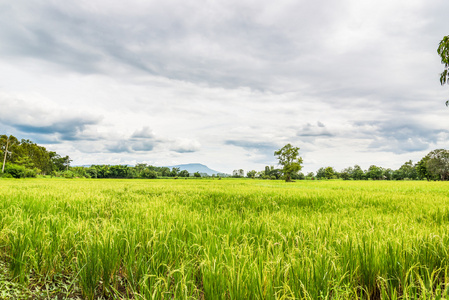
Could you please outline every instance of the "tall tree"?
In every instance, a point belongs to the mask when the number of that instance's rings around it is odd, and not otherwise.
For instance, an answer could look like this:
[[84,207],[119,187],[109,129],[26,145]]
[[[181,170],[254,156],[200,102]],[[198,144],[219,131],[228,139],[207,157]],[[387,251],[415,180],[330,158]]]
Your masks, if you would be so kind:
[[335,174],[335,170],[333,169],[334,168],[329,166],[325,168],[325,175],[326,179],[332,179]]
[[358,165],[354,165],[354,169],[353,167],[351,170],[350,176],[355,180],[360,180],[365,179],[365,174],[361,167]]
[[[440,81],[441,85],[443,85],[449,82],[449,73],[448,75],[449,67],[449,35],[444,37],[443,38],[439,44],[437,51],[441,58],[441,63],[444,64],[444,68],[442,73],[440,75]],[[449,106],[449,100],[446,101],[446,106]]]
[[283,166],[282,170],[284,174],[286,182],[290,182],[292,174],[297,172],[302,169],[301,163],[303,162],[302,158],[298,156],[300,147],[294,147],[289,143],[279,150],[274,152],[274,155],[279,159],[279,164]]
[[383,177],[383,169],[380,167],[373,165],[371,165],[368,170],[366,174],[367,177],[372,179],[375,180],[381,180]]
[[402,172],[404,179],[406,178],[414,180],[417,179],[418,175],[415,167],[411,159],[409,161],[403,164],[399,169]]
[[441,180],[448,180],[449,178],[449,151],[444,149],[436,149],[438,150],[434,150],[427,155],[429,157],[426,163],[426,167],[428,172],[432,175],[434,176],[438,176]]

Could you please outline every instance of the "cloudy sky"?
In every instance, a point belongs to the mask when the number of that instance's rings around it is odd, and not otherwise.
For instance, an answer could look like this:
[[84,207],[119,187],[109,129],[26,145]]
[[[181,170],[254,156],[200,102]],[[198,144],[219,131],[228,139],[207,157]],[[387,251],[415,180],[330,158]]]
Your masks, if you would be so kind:
[[184,0],[151,1],[135,0],[122,1],[107,0],[0,0],[0,133],[28,139],[73,159],[72,165],[97,164],[133,164],[142,162],[160,166],[187,163],[202,163],[216,170],[230,173],[233,169],[258,170],[277,163],[272,153],[287,143],[301,148],[300,153],[304,160],[304,172],[316,171],[319,167],[332,166],[338,170],[359,163],[365,170],[372,164],[395,169],[410,159],[416,162],[434,148],[449,148],[449,110],[444,104],[449,98],[449,87],[439,85],[439,74],[444,70],[436,51],[439,41],[449,33],[449,0],[335,0],[221,1]]

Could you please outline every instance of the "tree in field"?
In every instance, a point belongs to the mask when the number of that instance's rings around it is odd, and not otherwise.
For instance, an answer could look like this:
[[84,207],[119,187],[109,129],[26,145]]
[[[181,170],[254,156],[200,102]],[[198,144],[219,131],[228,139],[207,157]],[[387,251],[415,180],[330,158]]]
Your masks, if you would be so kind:
[[[449,73],[448,75],[449,67],[449,35],[443,38],[439,44],[437,51],[441,58],[441,63],[444,64],[444,69],[442,73],[440,75],[440,81],[441,85],[443,85],[449,82]],[[449,100],[447,101],[446,102],[446,106],[449,106]]]
[[389,168],[388,168],[384,170],[384,174],[383,174],[386,180],[392,180],[393,176],[393,170]]
[[165,177],[169,177],[170,175],[170,169],[167,167],[163,167],[160,169],[161,175],[161,176]]
[[373,180],[381,180],[383,177],[383,169],[380,167],[373,165],[371,165],[368,170],[366,175],[367,177],[372,179]]
[[432,179],[432,175],[427,169],[427,161],[429,160],[429,156],[426,156],[420,160],[416,165],[416,169],[419,179],[427,179],[428,181]]
[[449,151],[444,149],[438,149],[431,152],[427,155],[428,159],[426,163],[426,169],[432,176],[440,178],[442,180],[449,180]]
[[326,167],[325,170],[324,169],[326,179],[332,179],[335,174],[335,170],[333,168],[329,166],[330,167]]
[[178,176],[181,177],[189,177],[189,172],[187,170],[183,170],[179,172]]
[[174,177],[178,176],[179,170],[180,172],[180,168],[173,167],[171,173],[170,171],[170,176],[173,177]]
[[399,169],[401,172],[404,179],[406,178],[414,180],[417,179],[418,175],[415,167],[413,164],[412,160],[409,160],[409,161],[403,164]]
[[340,173],[340,178],[342,178],[344,180],[348,180],[350,179],[350,175],[352,172],[352,167],[347,168],[343,169]]
[[302,169],[301,163],[303,162],[302,158],[298,156],[300,147],[294,147],[289,143],[279,150],[274,152],[274,155],[279,159],[279,164],[283,166],[282,170],[284,174],[286,182],[291,182],[291,174],[296,173]]
[[247,176],[248,178],[252,178],[254,179],[256,175],[257,172],[254,170],[250,171],[247,172]]
[[351,177],[355,180],[360,180],[365,179],[365,174],[364,172],[359,165],[355,165],[353,169],[352,170]]
[[326,177],[325,169],[326,168],[322,167],[318,169],[316,173],[316,178],[318,179],[322,179]]

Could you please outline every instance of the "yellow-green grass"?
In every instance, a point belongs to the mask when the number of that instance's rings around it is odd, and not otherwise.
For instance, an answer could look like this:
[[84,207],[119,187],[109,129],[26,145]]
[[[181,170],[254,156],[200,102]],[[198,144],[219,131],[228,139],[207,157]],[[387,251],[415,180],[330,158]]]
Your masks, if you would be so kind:
[[346,299],[431,299],[448,296],[449,222],[449,186],[448,182],[300,181],[293,183],[274,181],[225,179],[221,180],[100,180],[30,179],[26,180],[0,180],[0,258],[7,270],[5,274],[10,283],[32,288],[44,295],[56,297],[160,299]]

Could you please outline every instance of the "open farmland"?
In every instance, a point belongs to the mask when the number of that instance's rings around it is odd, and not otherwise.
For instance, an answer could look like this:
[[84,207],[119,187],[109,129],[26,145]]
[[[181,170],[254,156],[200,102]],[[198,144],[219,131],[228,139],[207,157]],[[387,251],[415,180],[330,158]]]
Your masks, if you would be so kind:
[[449,238],[449,186],[447,182],[302,181],[293,183],[274,181],[225,179],[221,180],[55,180],[33,179],[29,180],[0,180],[0,298],[93,298],[174,299],[360,299],[435,298],[448,294]]

